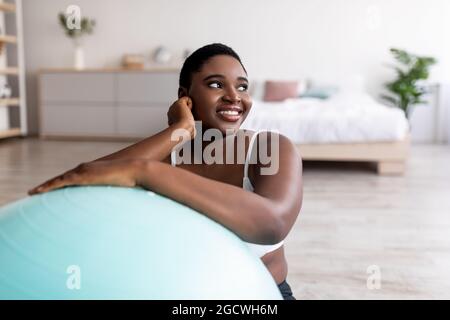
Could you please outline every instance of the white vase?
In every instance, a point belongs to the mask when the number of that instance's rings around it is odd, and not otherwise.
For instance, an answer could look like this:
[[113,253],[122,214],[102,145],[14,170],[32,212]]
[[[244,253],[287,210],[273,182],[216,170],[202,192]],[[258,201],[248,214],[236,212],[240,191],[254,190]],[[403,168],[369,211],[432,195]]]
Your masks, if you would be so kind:
[[75,45],[74,58],[74,68],[78,70],[86,68],[85,67],[85,63],[84,50],[82,46],[82,45],[77,44]]

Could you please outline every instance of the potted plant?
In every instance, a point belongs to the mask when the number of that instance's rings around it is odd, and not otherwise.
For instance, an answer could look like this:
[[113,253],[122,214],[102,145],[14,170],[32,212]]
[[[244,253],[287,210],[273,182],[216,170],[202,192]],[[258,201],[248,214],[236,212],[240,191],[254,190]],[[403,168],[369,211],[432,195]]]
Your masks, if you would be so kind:
[[390,93],[390,95],[383,95],[382,98],[390,103],[404,111],[406,117],[409,119],[413,106],[417,104],[427,102],[422,99],[423,95],[427,93],[427,88],[423,82],[429,78],[429,68],[436,63],[436,59],[432,57],[414,55],[404,50],[393,48],[391,48],[390,51],[401,66],[393,66],[397,74],[397,79],[391,82],[387,82],[385,86]]
[[77,69],[84,69],[84,53],[82,45],[82,40],[83,36],[93,33],[94,28],[96,24],[95,20],[87,18],[80,19],[79,25],[75,26],[71,23],[69,23],[70,16],[63,13],[59,13],[58,18],[60,24],[64,30],[65,34],[71,39],[72,39],[75,47],[74,62],[74,67]]

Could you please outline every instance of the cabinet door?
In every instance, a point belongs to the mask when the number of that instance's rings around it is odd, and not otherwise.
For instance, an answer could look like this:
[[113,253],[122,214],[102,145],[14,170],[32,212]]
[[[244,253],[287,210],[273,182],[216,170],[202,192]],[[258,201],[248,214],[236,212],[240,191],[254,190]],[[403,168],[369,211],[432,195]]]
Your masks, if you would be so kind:
[[169,105],[177,99],[178,83],[178,73],[170,72],[151,72],[147,73],[124,73],[118,74],[118,103],[134,103],[152,105]]
[[109,106],[66,104],[62,105],[56,104],[42,105],[41,120],[41,135],[48,135],[71,136],[111,136],[115,134],[115,110],[114,106]]
[[113,102],[115,99],[115,75],[112,73],[47,73],[41,75],[41,98],[44,103],[47,102]]
[[118,121],[117,128],[119,136],[136,137],[146,137],[155,134],[168,127],[167,116],[168,106],[162,105],[150,106],[152,107],[144,106],[140,106],[120,105],[117,111],[117,115]]

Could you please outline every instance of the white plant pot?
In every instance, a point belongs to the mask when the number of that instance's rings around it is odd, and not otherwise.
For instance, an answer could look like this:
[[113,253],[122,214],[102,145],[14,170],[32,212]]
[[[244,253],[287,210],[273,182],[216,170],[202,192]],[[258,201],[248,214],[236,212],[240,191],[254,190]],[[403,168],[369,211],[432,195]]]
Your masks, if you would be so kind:
[[85,61],[84,50],[82,46],[81,45],[77,45],[76,47],[75,45],[74,58],[74,68],[78,70],[86,68],[85,67]]

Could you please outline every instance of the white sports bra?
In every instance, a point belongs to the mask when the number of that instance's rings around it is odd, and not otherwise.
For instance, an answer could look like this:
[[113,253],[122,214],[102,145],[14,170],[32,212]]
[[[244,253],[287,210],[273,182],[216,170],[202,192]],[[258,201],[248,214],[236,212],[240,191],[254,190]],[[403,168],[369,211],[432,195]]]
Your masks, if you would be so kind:
[[[248,176],[248,168],[251,156],[253,145],[259,132],[258,130],[252,137],[249,145],[245,163],[244,167],[243,188],[245,190],[252,192],[255,190]],[[264,245],[245,242],[252,252],[254,252],[258,257],[262,257],[266,254],[275,250],[281,247],[285,243],[282,241],[278,243],[273,245]],[[171,165],[176,167],[176,153],[174,149],[171,153]]]

